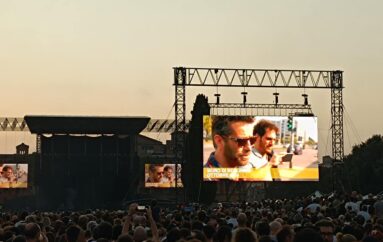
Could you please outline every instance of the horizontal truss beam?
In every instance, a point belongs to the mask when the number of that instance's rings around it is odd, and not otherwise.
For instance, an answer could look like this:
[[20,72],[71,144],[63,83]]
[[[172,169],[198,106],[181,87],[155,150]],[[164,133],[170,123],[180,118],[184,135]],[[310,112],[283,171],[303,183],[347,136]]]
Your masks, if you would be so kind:
[[[221,103],[219,104],[213,103],[210,104],[211,110],[211,114],[220,115],[242,115],[279,116],[312,114],[311,105],[293,104],[259,104],[227,103]],[[171,133],[175,131],[175,120],[165,119],[151,119],[148,123],[146,127],[142,132],[152,132],[156,133],[160,132],[167,133]],[[30,131],[24,119],[20,117],[11,117],[13,118],[6,117],[0,118],[0,131]],[[189,128],[190,121],[186,120],[185,125],[187,131]]]
[[0,117],[0,131],[29,131],[29,129],[24,119],[25,118],[7,117]]
[[343,88],[343,86],[335,86],[331,81],[331,75],[340,71],[318,70],[284,70],[262,69],[232,69],[210,68],[176,67],[173,69],[181,70],[185,70],[186,75],[183,83],[175,83],[175,85],[192,86],[206,86],[239,87],[262,87],[293,88]]
[[311,110],[311,105],[293,104],[257,104],[221,103],[219,104],[213,103],[209,104],[211,109],[209,113],[216,115],[243,115],[266,116],[284,116],[293,115],[291,116],[313,115],[312,108]]

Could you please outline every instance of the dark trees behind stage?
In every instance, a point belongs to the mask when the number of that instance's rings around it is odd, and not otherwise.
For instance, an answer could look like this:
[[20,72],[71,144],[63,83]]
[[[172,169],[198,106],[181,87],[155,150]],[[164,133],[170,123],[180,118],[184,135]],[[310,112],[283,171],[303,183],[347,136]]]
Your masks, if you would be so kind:
[[371,193],[377,193],[383,190],[383,135],[374,135],[366,141],[360,144],[353,147],[351,154],[345,157],[344,162],[349,184],[352,190],[356,190],[361,192],[362,194]]
[[209,108],[207,97],[201,94],[197,96],[192,113],[192,118],[187,139],[186,158],[183,171],[183,179],[185,186],[186,196],[189,202],[190,201],[208,203],[214,201],[217,188],[216,182],[204,182],[202,168],[203,170],[203,146],[202,142],[203,138],[203,115],[210,115],[210,106]]

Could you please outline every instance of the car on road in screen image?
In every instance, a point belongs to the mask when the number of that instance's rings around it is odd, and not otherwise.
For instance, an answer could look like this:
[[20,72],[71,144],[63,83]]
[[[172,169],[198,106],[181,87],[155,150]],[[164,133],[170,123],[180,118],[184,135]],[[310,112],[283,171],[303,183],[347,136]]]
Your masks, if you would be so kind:
[[296,144],[292,147],[294,147],[292,151],[291,146],[291,145],[288,146],[287,151],[289,153],[294,153],[294,155],[302,155],[303,151],[302,147],[298,144]]

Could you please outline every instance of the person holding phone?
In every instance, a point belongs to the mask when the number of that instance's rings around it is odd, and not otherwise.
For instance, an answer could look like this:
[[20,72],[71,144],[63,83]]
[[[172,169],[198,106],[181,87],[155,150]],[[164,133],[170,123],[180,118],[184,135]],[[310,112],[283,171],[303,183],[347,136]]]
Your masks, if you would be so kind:
[[[141,206],[136,203],[132,203],[131,205],[130,203],[128,210],[128,214],[125,216],[122,231],[120,237],[123,236],[129,235],[129,231],[133,231],[133,237],[138,236],[138,232],[137,228],[142,228],[142,226],[138,226],[133,230],[132,226],[133,224],[133,218],[137,213],[141,213],[144,212],[147,219],[149,223],[152,235],[152,236],[151,240],[155,242],[160,242],[158,228],[152,214],[152,210],[150,206],[149,207]],[[144,238],[146,235],[146,231],[145,230],[141,231],[145,233]]]
[[40,227],[37,223],[27,223],[25,226],[24,230],[24,234],[27,242],[48,242],[48,240],[46,236],[43,232]]

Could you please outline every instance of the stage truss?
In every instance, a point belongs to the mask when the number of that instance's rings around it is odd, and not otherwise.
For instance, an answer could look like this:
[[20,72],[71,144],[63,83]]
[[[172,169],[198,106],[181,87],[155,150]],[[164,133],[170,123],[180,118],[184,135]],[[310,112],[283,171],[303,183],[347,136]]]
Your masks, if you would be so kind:
[[[343,126],[343,72],[339,70],[332,71],[326,70],[289,70],[267,69],[236,69],[214,68],[174,67],[174,74],[175,98],[175,132],[183,135],[175,135],[175,145],[174,149],[176,158],[175,163],[182,164],[185,160],[185,152],[186,134],[188,127],[186,120],[186,87],[214,87],[231,88],[235,87],[252,88],[283,88],[306,89],[326,89],[331,91],[331,105],[332,157],[335,165],[343,163],[344,151]],[[251,114],[260,115],[260,111],[264,115],[271,115],[263,112],[265,110],[272,111],[281,115],[289,115],[305,111],[312,113],[310,105],[282,104],[250,104],[244,103],[230,104],[218,102],[209,106],[213,109],[211,113],[224,114],[226,109],[229,116],[229,110],[241,109],[246,110],[254,110],[247,114]],[[299,111],[291,111],[295,109]]]

